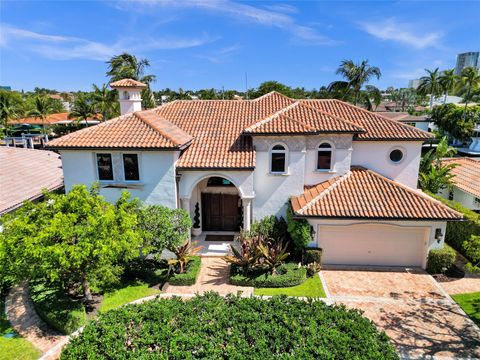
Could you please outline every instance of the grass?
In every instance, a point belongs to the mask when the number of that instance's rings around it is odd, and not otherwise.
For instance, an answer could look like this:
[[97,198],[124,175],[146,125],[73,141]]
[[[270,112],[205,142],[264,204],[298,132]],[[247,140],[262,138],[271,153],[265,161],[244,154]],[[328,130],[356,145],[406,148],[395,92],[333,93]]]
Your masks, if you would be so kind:
[[[37,359],[42,354],[32,344],[14,332],[10,324],[6,318],[3,299],[0,299],[0,360],[11,360],[20,359],[24,360]],[[10,338],[5,338],[4,335],[12,333],[16,334]]]
[[460,294],[454,295],[450,295],[457,303],[467,314],[476,324],[480,326],[480,292],[476,292],[472,293]]
[[303,283],[299,285],[291,287],[279,288],[254,288],[254,294],[257,295],[270,296],[279,295],[283,295],[301,297],[326,297],[319,275],[316,275],[310,278],[309,278]]
[[126,285],[123,287],[110,292],[105,293],[103,302],[100,306],[99,311],[103,313],[112,309],[117,308],[132,301],[145,297],[161,293],[159,289],[149,287],[149,285],[140,281],[137,281]]

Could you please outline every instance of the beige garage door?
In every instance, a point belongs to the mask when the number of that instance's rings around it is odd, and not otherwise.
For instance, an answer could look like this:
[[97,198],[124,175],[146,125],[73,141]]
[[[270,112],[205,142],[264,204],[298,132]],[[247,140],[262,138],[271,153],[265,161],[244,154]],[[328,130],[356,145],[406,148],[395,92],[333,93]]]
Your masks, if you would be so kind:
[[426,255],[426,236],[428,227],[402,227],[380,224],[358,224],[343,226],[318,226],[318,242],[320,247],[324,249],[324,255],[323,260],[324,264],[361,265],[402,266],[422,266]]

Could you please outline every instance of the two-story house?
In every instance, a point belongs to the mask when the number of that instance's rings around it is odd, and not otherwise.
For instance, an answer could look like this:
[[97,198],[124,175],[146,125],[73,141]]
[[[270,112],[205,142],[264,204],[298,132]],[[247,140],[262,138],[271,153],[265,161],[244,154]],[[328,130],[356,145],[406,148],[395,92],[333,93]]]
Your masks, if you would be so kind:
[[154,109],[141,111],[140,91],[145,85],[129,79],[110,84],[119,91],[122,115],[93,127],[80,130],[50,142],[48,146],[61,152],[66,190],[76,184],[100,181],[102,194],[113,202],[124,188],[146,203],[185,208],[192,216],[198,203],[203,231],[237,231],[241,228],[249,229],[251,223],[269,215],[284,216],[287,206],[291,206],[296,216],[306,218],[314,229],[313,245],[323,248],[325,264],[412,266],[425,267],[429,249],[442,247],[446,221],[461,219],[459,214],[416,189],[422,143],[432,136],[428,133],[338,100],[295,100],[274,92],[253,100],[184,100],[170,102]]

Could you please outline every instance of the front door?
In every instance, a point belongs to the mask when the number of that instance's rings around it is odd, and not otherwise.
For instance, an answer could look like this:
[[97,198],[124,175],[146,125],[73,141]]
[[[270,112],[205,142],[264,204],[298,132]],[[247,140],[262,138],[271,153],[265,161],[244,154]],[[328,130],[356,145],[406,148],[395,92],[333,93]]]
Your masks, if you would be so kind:
[[241,218],[241,208],[239,208],[239,196],[237,195],[222,194],[206,193],[202,193],[202,226],[204,231],[238,231],[240,226]]

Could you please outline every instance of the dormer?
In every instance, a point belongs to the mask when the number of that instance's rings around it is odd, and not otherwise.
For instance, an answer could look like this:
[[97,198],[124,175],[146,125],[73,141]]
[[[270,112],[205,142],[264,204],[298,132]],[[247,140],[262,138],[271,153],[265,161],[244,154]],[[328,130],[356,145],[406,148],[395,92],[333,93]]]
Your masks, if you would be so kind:
[[119,91],[119,95],[120,111],[121,115],[136,112],[142,110],[141,104],[142,102],[141,91],[147,88],[147,85],[138,81],[131,79],[123,79],[118,81],[110,83],[110,87]]

